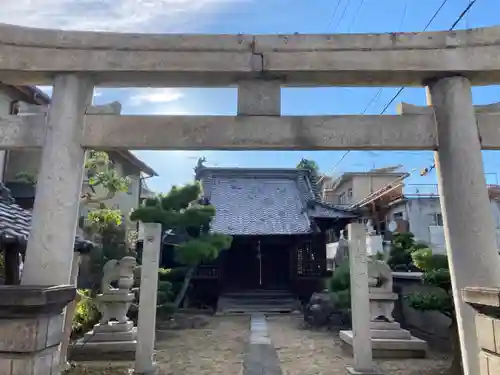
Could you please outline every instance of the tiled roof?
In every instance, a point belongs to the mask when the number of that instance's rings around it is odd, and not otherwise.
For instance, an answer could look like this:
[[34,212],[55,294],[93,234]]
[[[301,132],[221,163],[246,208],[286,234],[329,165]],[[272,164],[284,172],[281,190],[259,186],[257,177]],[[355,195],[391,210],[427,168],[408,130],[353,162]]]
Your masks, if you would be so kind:
[[332,218],[353,219],[359,216],[355,211],[350,210],[330,204],[316,200],[311,202],[308,206],[308,215],[315,218]]
[[344,211],[318,203],[319,193],[314,189],[310,179],[309,171],[294,169],[255,169],[233,168],[201,168],[197,176],[202,182],[204,195],[216,209],[216,215],[212,222],[212,231],[233,235],[270,235],[305,234],[313,231],[311,224],[312,217],[321,217],[340,218],[353,217],[352,212],[348,217]]
[[[30,211],[26,210],[14,203],[14,201],[10,195],[10,191],[0,182],[0,237],[4,239],[13,239],[18,242],[21,247],[21,251],[25,251],[24,247],[26,246],[31,226],[31,219],[32,215]],[[77,238],[75,239],[75,251],[78,251],[82,253],[90,251],[92,247],[92,242]]]
[[31,218],[31,213],[28,211],[15,204],[6,202],[2,200],[0,202],[0,234],[7,235],[18,238],[21,241],[25,241],[29,234]]

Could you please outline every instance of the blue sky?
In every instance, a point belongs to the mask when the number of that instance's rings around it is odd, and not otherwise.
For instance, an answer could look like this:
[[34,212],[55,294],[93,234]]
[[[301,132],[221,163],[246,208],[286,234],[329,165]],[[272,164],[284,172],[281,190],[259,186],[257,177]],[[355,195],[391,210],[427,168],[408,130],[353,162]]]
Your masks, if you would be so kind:
[[[1,22],[43,27],[74,29],[171,33],[318,33],[359,33],[405,31],[421,31],[442,2],[441,0],[341,0],[337,8],[338,0],[105,0],[2,0]],[[148,181],[149,186],[156,191],[167,191],[172,184],[181,184],[192,180],[192,169],[198,157],[207,156],[208,165],[248,167],[294,167],[302,157],[316,160],[323,171],[328,171],[344,155],[343,151],[291,152],[262,152],[168,151],[142,151],[135,153],[155,169],[161,176]],[[95,103],[100,104],[116,100],[122,101],[124,114],[192,114],[233,115],[236,111],[236,88],[209,89],[108,89],[100,88],[96,90]],[[289,115],[361,114],[380,88],[322,88],[318,89],[282,89],[282,114]],[[352,151],[339,165],[333,173],[337,174],[347,171],[362,171],[394,164],[403,164],[406,170],[421,169],[432,164],[432,152],[362,152]],[[493,26],[500,23],[499,0],[479,0],[457,28]],[[448,29],[470,0],[449,0],[428,30]],[[500,175],[500,152],[489,151],[483,153],[488,183],[496,183]],[[473,88],[473,96],[476,104],[485,104],[500,101],[500,88],[495,86]],[[393,114],[397,103],[401,101],[422,105],[426,103],[424,89],[411,88],[404,91],[386,113]],[[367,109],[366,114],[378,114],[399,88],[384,88]],[[435,183],[435,174],[420,178],[417,173],[407,182],[422,184]]]

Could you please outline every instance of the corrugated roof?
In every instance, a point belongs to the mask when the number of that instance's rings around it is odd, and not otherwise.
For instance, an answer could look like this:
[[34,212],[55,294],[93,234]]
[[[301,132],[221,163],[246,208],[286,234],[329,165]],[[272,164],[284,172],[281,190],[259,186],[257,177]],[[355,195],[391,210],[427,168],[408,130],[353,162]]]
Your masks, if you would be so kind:
[[318,202],[319,192],[315,188],[308,170],[292,169],[257,169],[235,168],[201,168],[196,175],[202,182],[204,194],[216,208],[216,215],[212,222],[212,231],[233,235],[277,235],[306,234],[312,232],[311,221],[313,217],[344,218],[355,217],[355,215]]

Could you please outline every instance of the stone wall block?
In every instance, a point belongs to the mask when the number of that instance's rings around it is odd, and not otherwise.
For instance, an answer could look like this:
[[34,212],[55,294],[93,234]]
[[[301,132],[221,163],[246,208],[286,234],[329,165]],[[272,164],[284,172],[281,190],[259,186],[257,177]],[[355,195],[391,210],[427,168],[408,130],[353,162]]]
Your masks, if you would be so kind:
[[479,358],[479,375],[500,375],[500,288],[467,287],[462,292],[462,296],[465,302],[469,304],[476,312],[475,321],[478,345],[480,349]]
[[59,314],[51,317],[47,319],[47,326],[46,341],[45,346],[48,347],[52,346],[57,345],[62,341],[63,333],[64,314]]
[[481,314],[477,314],[475,320],[479,347],[482,349],[485,349],[492,352],[496,351],[495,339],[494,326],[494,319],[485,315]]
[[496,375],[500,374],[500,356],[490,353],[485,352],[481,352],[480,357],[480,365],[481,375]]
[[493,325],[495,345],[495,349],[494,351],[500,355],[500,319],[494,319],[493,321]]
[[0,352],[30,352],[44,349],[47,345],[47,329],[49,318],[45,317],[38,318],[0,319],[0,332],[2,332],[0,339]]
[[[28,356],[21,356],[10,359],[10,367],[6,367],[11,370],[5,373],[9,375],[50,375],[55,367],[55,363],[58,363],[59,357],[59,351],[58,347],[52,347],[41,351],[32,353]],[[0,374],[4,375],[1,371],[0,369]]]

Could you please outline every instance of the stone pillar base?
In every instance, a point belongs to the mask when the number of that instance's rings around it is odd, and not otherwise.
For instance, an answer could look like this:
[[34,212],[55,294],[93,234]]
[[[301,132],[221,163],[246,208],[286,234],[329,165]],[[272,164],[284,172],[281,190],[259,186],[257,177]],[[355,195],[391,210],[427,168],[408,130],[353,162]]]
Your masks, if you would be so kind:
[[134,369],[130,369],[129,371],[129,375],[156,375],[158,374],[159,366],[155,363],[153,363],[153,367],[149,371],[143,372],[138,372]]
[[349,375],[382,375],[378,372],[374,371],[358,371],[356,370],[352,367],[346,367],[346,373]]
[[137,344],[137,329],[131,320],[124,323],[112,322],[105,324],[96,324],[92,332],[87,332],[84,337],[71,346],[69,353],[70,359],[75,361],[98,360],[121,361],[134,361]]
[[[370,340],[372,348],[372,352],[373,358],[423,358],[426,356],[427,346],[426,342],[411,335],[409,331],[402,329],[398,322],[371,322],[370,331]],[[352,355],[353,331],[340,331],[340,337],[342,341],[342,346],[346,354]]]
[[477,336],[480,349],[479,357],[480,371],[480,375],[495,375],[500,374],[500,288],[467,287],[462,292],[464,301],[470,305],[475,309],[477,314],[475,320]]
[[14,286],[0,286],[0,364],[1,374],[12,375],[46,374],[59,375],[61,370],[59,365],[60,357],[60,350],[59,346],[63,335],[64,307],[75,298],[76,290],[73,286],[56,286],[52,287],[16,285]]

